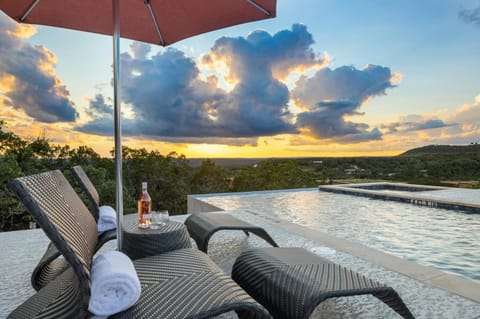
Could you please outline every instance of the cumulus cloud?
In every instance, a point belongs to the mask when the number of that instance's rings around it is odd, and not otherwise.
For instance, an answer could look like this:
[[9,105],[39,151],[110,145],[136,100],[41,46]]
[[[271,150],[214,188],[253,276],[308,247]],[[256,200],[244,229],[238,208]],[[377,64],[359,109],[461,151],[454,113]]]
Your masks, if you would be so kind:
[[445,134],[452,137],[457,143],[461,143],[480,142],[480,94],[475,99],[475,101],[471,104],[466,104],[460,107],[458,111],[451,115],[447,119],[448,121],[458,123],[456,126],[446,129]]
[[462,9],[459,13],[459,17],[463,20],[468,23],[472,23],[480,27],[480,4],[478,7],[471,9]]
[[[291,71],[322,65],[325,60],[316,56],[311,47],[314,41],[304,25],[294,25],[291,30],[284,30],[273,35],[263,31],[256,31],[245,37],[232,38],[224,37],[217,40],[211,50],[203,58],[203,63],[207,65],[222,60],[227,67],[231,78],[235,78],[236,83],[232,90],[228,92],[218,87],[218,78],[211,76],[202,80],[199,76],[199,69],[193,60],[180,51],[171,48],[149,57],[150,45],[134,43],[131,48],[131,53],[125,53],[121,55],[122,71],[122,101],[131,105],[134,116],[123,123],[124,133],[139,136],[155,136],[195,142],[200,137],[218,140],[223,138],[230,144],[229,138],[245,138],[246,143],[252,144],[251,138],[287,133],[297,133],[292,115],[288,109],[289,93],[288,87],[275,77],[285,76]],[[111,127],[107,116],[102,116],[77,129],[98,134],[111,134]],[[90,112],[97,112],[100,105],[104,109],[104,101],[98,95],[90,106]]]
[[0,86],[3,96],[3,104],[18,110],[22,110],[29,116],[38,121],[47,123],[60,122],[74,122],[78,116],[73,102],[69,98],[69,92],[54,73],[53,69],[57,58],[43,46],[32,46],[22,39],[33,34],[33,27],[19,25],[2,13],[0,13]]
[[[125,135],[194,143],[208,140],[230,144],[237,137],[242,143],[253,145],[258,137],[305,132],[317,138],[334,140],[341,143],[353,143],[382,139],[382,133],[377,128],[370,128],[367,124],[350,121],[347,117],[362,115],[360,108],[368,99],[385,93],[399,78],[399,74],[393,74],[388,67],[369,65],[362,69],[346,66],[332,70],[326,67],[327,59],[312,50],[313,38],[304,25],[296,24],[290,29],[273,34],[263,31],[256,31],[245,37],[220,37],[209,52],[202,57],[202,66],[213,70],[220,65],[225,69],[203,79],[196,62],[180,51],[171,48],[159,53],[151,54],[149,44],[133,43],[130,53],[121,54],[122,74],[122,99],[131,109],[133,115],[123,121],[123,131]],[[91,121],[77,129],[96,134],[110,135],[112,131],[111,116],[106,112],[111,110],[102,96],[97,96],[91,101],[89,113],[98,115]],[[311,77],[301,76],[292,91],[281,81],[294,72],[302,74],[311,69],[318,71]],[[302,111],[296,115],[289,109],[292,98]],[[230,90],[222,89],[218,84],[223,80],[232,84]]]
[[366,126],[361,130],[352,134],[348,134],[336,137],[333,140],[336,142],[348,144],[360,143],[365,142],[371,141],[382,140],[383,135],[378,128],[374,128],[369,131],[367,130],[368,126]]
[[372,97],[386,94],[386,90],[394,87],[393,82],[398,76],[392,73],[389,68],[375,65],[369,65],[362,69],[357,69],[351,66],[344,66],[336,69],[324,68],[317,71],[315,75],[311,77],[303,76],[298,80],[292,94],[297,105],[304,111],[297,115],[297,127],[308,130],[312,135],[318,138],[327,138],[342,142],[356,142],[381,139],[382,133],[376,128],[370,129],[369,125],[362,123],[355,123],[346,119],[349,116],[362,115],[359,108]]
[[327,59],[317,56],[311,47],[314,42],[312,35],[309,33],[305,25],[299,24],[294,24],[290,30],[283,30],[273,35],[261,30],[253,32],[245,38],[241,37],[237,38],[223,37],[217,40],[210,53],[203,57],[203,62],[207,64],[217,60],[222,60],[228,65],[231,77],[245,81],[253,79],[254,80],[259,76],[265,80],[272,81],[272,73],[277,77],[282,77],[287,75],[294,70],[300,69],[305,69],[316,66],[319,67],[326,65]]
[[113,112],[113,109],[112,105],[106,103],[104,96],[100,94],[97,94],[94,99],[91,99],[86,113],[93,117],[100,116],[104,116],[108,115],[112,116]]
[[396,121],[380,126],[389,145],[395,144],[400,145],[405,149],[420,144],[468,144],[472,142],[479,142],[480,134],[480,94],[473,103],[463,105],[453,112],[448,115],[444,115],[441,119],[434,115],[425,114],[423,115],[408,115],[400,118]]
[[459,110],[448,119],[451,121],[460,123],[463,125],[468,125],[473,127],[476,129],[480,129],[480,95],[477,95],[473,104],[466,104],[459,108]]
[[446,123],[442,120],[438,119],[426,119],[419,115],[409,115],[399,121],[388,123],[381,126],[382,129],[386,129],[387,133],[408,132],[415,131],[419,131],[449,127],[457,125],[456,123]]

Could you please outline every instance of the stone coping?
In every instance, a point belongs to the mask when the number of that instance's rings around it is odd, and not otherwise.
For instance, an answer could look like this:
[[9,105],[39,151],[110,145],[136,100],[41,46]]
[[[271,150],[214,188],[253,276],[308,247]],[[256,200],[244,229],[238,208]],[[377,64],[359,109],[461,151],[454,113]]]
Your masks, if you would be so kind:
[[[451,210],[459,210],[471,213],[480,213],[480,204],[441,198],[434,196],[434,191],[442,191],[444,195],[447,191],[457,191],[459,190],[445,187],[419,185],[399,183],[383,183],[348,184],[336,185],[322,185],[317,188],[321,191],[367,197],[377,199],[396,201],[418,205]],[[381,190],[396,190],[401,192],[385,192]],[[477,192],[480,194],[480,190]]]

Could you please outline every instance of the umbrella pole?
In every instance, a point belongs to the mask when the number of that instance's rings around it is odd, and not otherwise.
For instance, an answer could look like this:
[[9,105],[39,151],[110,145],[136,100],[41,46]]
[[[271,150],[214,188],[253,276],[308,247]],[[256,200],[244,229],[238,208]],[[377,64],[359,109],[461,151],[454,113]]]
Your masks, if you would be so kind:
[[119,6],[119,0],[112,0],[114,29],[113,36],[113,52],[114,90],[114,118],[115,160],[116,193],[117,238],[117,247],[119,251],[121,250],[123,238],[122,237],[123,211],[123,192],[122,169],[122,155],[121,132],[121,112],[120,93],[121,89],[120,84],[120,60],[119,55],[120,47],[120,43],[119,39],[120,35]]

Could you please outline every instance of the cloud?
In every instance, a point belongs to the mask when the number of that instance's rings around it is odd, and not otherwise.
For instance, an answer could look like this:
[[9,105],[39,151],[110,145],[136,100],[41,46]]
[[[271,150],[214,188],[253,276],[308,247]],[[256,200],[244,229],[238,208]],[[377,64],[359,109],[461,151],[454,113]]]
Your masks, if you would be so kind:
[[104,96],[100,94],[97,94],[94,99],[91,99],[86,113],[93,117],[98,116],[103,116],[107,115],[112,116],[113,112],[113,108],[111,104],[106,104]]
[[258,138],[228,138],[206,137],[190,137],[186,138],[182,137],[161,137],[159,140],[164,142],[177,143],[200,144],[213,144],[235,146],[258,146]]
[[446,129],[445,135],[451,136],[453,139],[459,141],[456,143],[461,143],[480,142],[480,95],[477,96],[472,104],[466,104],[460,107],[457,112],[451,115],[447,118],[448,121],[458,123],[456,126]]
[[434,129],[450,127],[458,124],[453,123],[446,123],[439,119],[425,119],[419,115],[409,115],[402,121],[393,122],[385,124],[381,126],[382,129],[386,129],[388,133],[407,132],[416,131],[420,131]]
[[461,125],[466,125],[471,126],[476,129],[480,129],[480,95],[477,95],[473,104],[466,104],[460,107],[458,111],[449,117],[449,121],[461,123]]
[[389,146],[396,145],[398,149],[408,149],[419,145],[438,144],[468,144],[472,142],[479,142],[480,134],[480,95],[478,95],[473,103],[462,105],[454,112],[440,119],[435,115],[423,114],[425,115],[409,115],[401,117],[397,121],[380,126],[384,132],[384,138]]
[[[263,31],[256,31],[245,37],[232,38],[224,37],[217,40],[210,52],[203,57],[203,63],[207,65],[219,61],[224,61],[231,78],[235,78],[236,83],[231,91],[225,91],[218,86],[218,78],[214,76],[201,79],[199,70],[194,61],[182,52],[172,48],[150,56],[150,45],[134,43],[131,48],[131,53],[121,54],[122,72],[122,101],[132,106],[133,118],[123,122],[124,135],[176,138],[186,141],[201,138],[213,138],[217,140],[232,138],[243,138],[251,145],[251,138],[298,132],[293,123],[293,116],[288,109],[289,93],[287,86],[278,80],[274,75],[283,76],[295,70],[322,65],[324,60],[316,56],[311,47],[314,41],[304,25],[294,25],[291,30],[284,30],[273,35]],[[81,131],[107,135],[112,131],[108,116],[102,116],[78,128]],[[98,114],[98,107],[105,109],[104,101],[98,95],[91,103],[89,112]]]
[[473,9],[464,9],[459,12],[459,17],[464,21],[468,23],[472,23],[480,27],[480,4],[479,6]]
[[351,66],[344,66],[333,70],[329,68],[319,69],[313,77],[302,76],[297,82],[292,94],[296,104],[305,112],[298,113],[296,123],[297,127],[305,129],[312,135],[318,138],[326,138],[341,142],[356,142],[381,139],[382,133],[376,128],[370,129],[368,125],[363,123],[355,123],[346,119],[348,116],[363,115],[359,110],[362,105],[375,96],[385,95],[387,89],[395,87],[391,81],[398,79],[398,75],[392,74],[389,68],[375,65],[369,65],[362,69],[357,69]]
[[319,67],[324,66],[327,61],[325,58],[317,56],[311,47],[314,43],[313,37],[308,31],[305,25],[299,24],[294,24],[290,30],[283,30],[273,35],[261,30],[253,32],[245,38],[241,37],[237,38],[223,37],[217,40],[210,53],[203,56],[203,62],[207,64],[217,60],[222,60],[228,65],[231,77],[247,82],[249,80],[254,80],[259,76],[264,79],[272,80],[272,73],[277,77],[284,77],[294,70],[301,69],[305,69],[316,66]]
[[372,130],[368,131],[365,126],[365,128],[364,129],[352,134],[349,134],[343,135],[339,137],[334,138],[335,143],[336,142],[350,144],[366,142],[373,141],[382,140],[383,135],[378,128],[373,128]]
[[30,26],[19,25],[2,13],[0,13],[0,86],[3,96],[3,104],[18,110],[22,110],[29,116],[38,121],[47,123],[62,122],[74,122],[78,116],[73,102],[69,98],[69,92],[54,73],[54,68],[57,58],[43,46],[32,46],[22,39],[31,36],[35,30]]
[[[121,54],[122,101],[129,106],[132,115],[123,121],[123,135],[195,143],[203,140],[222,141],[230,145],[233,138],[239,138],[241,142],[252,145],[257,137],[306,133],[318,139],[328,139],[343,143],[357,143],[363,141],[382,139],[381,131],[362,123],[356,123],[347,117],[361,116],[360,107],[373,97],[386,94],[386,89],[394,87],[400,76],[391,72],[387,67],[369,65],[362,69],[346,66],[332,70],[326,67],[327,59],[315,53],[312,48],[313,38],[304,25],[296,24],[290,29],[273,34],[263,31],[256,31],[245,37],[223,37],[218,39],[209,52],[201,58],[202,67],[211,68],[213,74],[203,78],[195,61],[178,50],[170,48],[152,55],[148,44],[133,43],[130,52]],[[88,113],[97,115],[91,122],[77,128],[81,131],[105,135],[112,135],[113,127],[110,111],[102,96],[96,96],[90,103]],[[293,73],[312,69],[317,72],[311,77],[301,76],[292,91],[281,81]],[[302,112],[295,114],[289,110],[292,99]],[[227,90],[219,85],[223,80],[232,86]],[[219,66],[223,68],[222,73],[216,71]]]

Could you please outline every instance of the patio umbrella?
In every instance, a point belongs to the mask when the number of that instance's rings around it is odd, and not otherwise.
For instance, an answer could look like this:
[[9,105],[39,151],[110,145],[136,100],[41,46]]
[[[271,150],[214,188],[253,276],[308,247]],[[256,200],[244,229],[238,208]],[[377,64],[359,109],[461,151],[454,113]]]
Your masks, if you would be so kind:
[[114,120],[115,150],[117,230],[118,246],[120,250],[122,242],[121,232],[123,212],[121,122],[119,64],[119,37],[131,39],[165,46],[186,38],[199,34],[222,28],[252,21],[276,17],[276,0],[133,0],[23,0],[0,0],[0,9],[15,20],[21,23],[38,24],[65,28],[109,35],[113,35],[114,103]]

